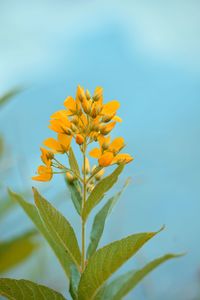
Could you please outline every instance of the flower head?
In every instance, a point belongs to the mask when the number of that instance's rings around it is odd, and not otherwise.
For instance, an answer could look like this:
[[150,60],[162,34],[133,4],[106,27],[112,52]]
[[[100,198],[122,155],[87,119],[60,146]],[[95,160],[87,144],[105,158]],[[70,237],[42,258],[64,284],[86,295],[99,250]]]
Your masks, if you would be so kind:
[[90,92],[79,85],[77,89],[75,97],[69,96],[64,100],[64,108],[56,112],[51,116],[49,128],[57,134],[56,138],[51,137],[45,140],[44,144],[49,150],[41,148],[42,153],[41,158],[44,164],[45,165],[38,168],[38,176],[32,177],[35,180],[47,181],[51,179],[54,172],[53,168],[59,169],[59,172],[67,172],[68,168],[62,165],[55,157],[56,154],[68,154],[73,140],[80,148],[82,152],[87,146],[93,142],[99,142],[99,148],[93,149],[90,153],[91,156],[98,159],[99,166],[104,167],[114,164],[127,163],[131,161],[132,157],[127,154],[119,154],[120,150],[124,147],[124,142],[123,138],[117,138],[110,142],[110,135],[117,123],[122,121],[120,117],[116,115],[119,108],[120,104],[117,100],[113,100],[107,103],[103,103],[103,88],[97,86],[92,96]]

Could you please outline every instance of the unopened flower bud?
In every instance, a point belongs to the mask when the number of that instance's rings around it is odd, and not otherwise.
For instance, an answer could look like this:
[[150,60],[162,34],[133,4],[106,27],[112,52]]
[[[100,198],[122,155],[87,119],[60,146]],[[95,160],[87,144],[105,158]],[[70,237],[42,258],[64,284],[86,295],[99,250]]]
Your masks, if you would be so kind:
[[91,99],[91,95],[88,89],[87,89],[85,94],[88,101],[89,100]]
[[92,112],[91,110],[90,116],[95,119],[96,118],[98,114],[97,113],[96,107],[93,107]]
[[107,150],[109,147],[109,143],[108,142],[104,142],[102,145],[102,149],[105,150]]
[[70,128],[66,128],[62,127],[63,128],[63,132],[68,135],[71,135],[72,133],[72,132]]
[[95,176],[95,179],[98,181],[101,179],[105,172],[105,169],[100,170]]
[[77,125],[78,123],[78,118],[75,116],[74,116],[71,121],[74,125]]
[[89,184],[87,188],[87,192],[90,192],[88,193],[92,192],[93,188],[94,190],[95,185],[93,184]]
[[[90,164],[88,159],[86,156],[85,163],[85,173],[88,174],[90,173]],[[84,164],[82,168],[82,173],[84,173]]]
[[77,128],[72,122],[71,127],[71,128],[73,132],[77,132]]
[[93,136],[93,139],[96,143],[98,140],[98,134],[96,132]]
[[116,123],[117,122],[112,122],[106,125],[102,126],[100,130],[101,134],[105,135],[109,134],[114,127]]
[[93,131],[97,131],[98,132],[100,128],[99,124],[94,124],[91,129]]
[[76,137],[76,143],[80,145],[82,145],[84,141],[84,139],[82,135],[81,134],[77,134]]
[[77,89],[77,94],[78,98],[80,101],[81,102],[84,100],[85,96],[84,89],[79,85]]
[[90,114],[91,110],[91,103],[88,101],[84,99],[82,103],[82,107],[84,111],[86,114]]
[[103,89],[99,87],[99,89],[98,87],[95,91],[94,97],[93,95],[93,100],[95,101],[99,101],[99,99],[100,99],[102,95]]
[[102,117],[102,122],[107,123],[111,121],[115,115],[115,114],[111,115],[106,115]]
[[91,170],[91,175],[93,175],[95,171],[95,170],[97,167],[98,166],[94,165]]
[[70,172],[66,172],[66,178],[69,183],[72,183],[75,179],[75,178]]

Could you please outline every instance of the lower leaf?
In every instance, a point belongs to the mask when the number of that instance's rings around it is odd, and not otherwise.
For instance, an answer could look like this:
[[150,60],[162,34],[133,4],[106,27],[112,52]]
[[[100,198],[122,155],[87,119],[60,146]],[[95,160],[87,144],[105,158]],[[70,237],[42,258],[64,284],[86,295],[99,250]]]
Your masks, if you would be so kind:
[[109,284],[103,287],[98,293],[95,298],[95,300],[120,300],[124,297],[132,290],[133,290],[139,282],[152,271],[160,265],[165,262],[171,259],[175,258],[180,257],[180,255],[168,254],[165,255],[152,261],[139,270],[136,270],[130,271],[118,277]]
[[33,251],[37,249],[38,245],[38,244],[33,241],[32,237],[38,232],[36,231],[31,230],[19,236],[8,241],[0,242],[0,273],[2,273],[14,267],[18,264],[22,262],[30,256],[33,252]]
[[86,268],[81,277],[79,286],[78,291],[78,300],[90,300],[94,299],[99,290],[107,279],[118,269],[131,257],[149,240],[159,232],[151,232],[149,233],[141,233],[132,235],[118,241],[116,241],[98,250],[91,257],[88,261],[88,264]]
[[0,295],[1,295],[8,298],[6,299],[15,300],[29,299],[40,300],[48,300],[52,299],[57,300],[66,300],[61,294],[45,286],[36,284],[36,283],[26,280],[19,280],[3,278],[1,279],[0,280]]

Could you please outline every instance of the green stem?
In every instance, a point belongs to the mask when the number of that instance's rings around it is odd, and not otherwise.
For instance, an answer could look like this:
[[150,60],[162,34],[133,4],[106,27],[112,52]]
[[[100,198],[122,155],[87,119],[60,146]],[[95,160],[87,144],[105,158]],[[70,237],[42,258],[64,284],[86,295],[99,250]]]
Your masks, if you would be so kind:
[[87,145],[86,147],[86,142],[84,142],[83,153],[83,191],[82,208],[82,247],[81,264],[81,268],[83,273],[85,266],[85,222],[83,217],[83,213],[86,201],[87,191],[86,171],[86,151]]

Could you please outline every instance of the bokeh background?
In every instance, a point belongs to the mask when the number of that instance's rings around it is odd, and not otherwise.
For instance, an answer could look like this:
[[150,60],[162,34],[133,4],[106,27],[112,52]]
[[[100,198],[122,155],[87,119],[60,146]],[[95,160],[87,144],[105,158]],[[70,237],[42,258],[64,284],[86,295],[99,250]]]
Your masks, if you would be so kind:
[[[200,300],[200,245],[199,241],[200,213],[200,116],[200,2],[196,0],[143,1],[67,0],[47,1],[43,0],[25,1],[0,0],[0,95],[15,86],[20,86],[23,90],[0,111],[0,130],[7,145],[6,160],[1,168],[1,184],[5,187],[9,186],[16,191],[26,193],[28,199],[34,183],[44,195],[66,213],[78,232],[79,221],[73,210],[62,178],[56,178],[49,184],[36,184],[30,180],[39,163],[39,148],[43,140],[52,135],[48,127],[49,116],[55,111],[60,109],[66,96],[75,94],[76,85],[80,84],[92,91],[97,85],[104,86],[105,101],[116,99],[121,102],[120,115],[124,122],[116,127],[115,135],[123,135],[127,143],[127,151],[135,157],[135,162],[129,165],[115,190],[120,188],[127,176],[132,176],[132,182],[115,209],[107,224],[107,229],[101,244],[120,238],[133,232],[157,230],[165,223],[166,229],[145,247],[136,258],[130,261],[123,269],[130,269],[136,266],[140,266],[151,259],[167,252],[188,252],[183,258],[167,263],[150,275],[127,299],[152,300]],[[62,271],[48,246],[41,240],[41,246],[23,263],[1,275],[19,278],[27,278],[47,285],[63,292],[67,285]],[[28,228],[33,228],[29,220],[20,208],[16,207],[1,221],[0,238],[5,239],[19,234]]]

